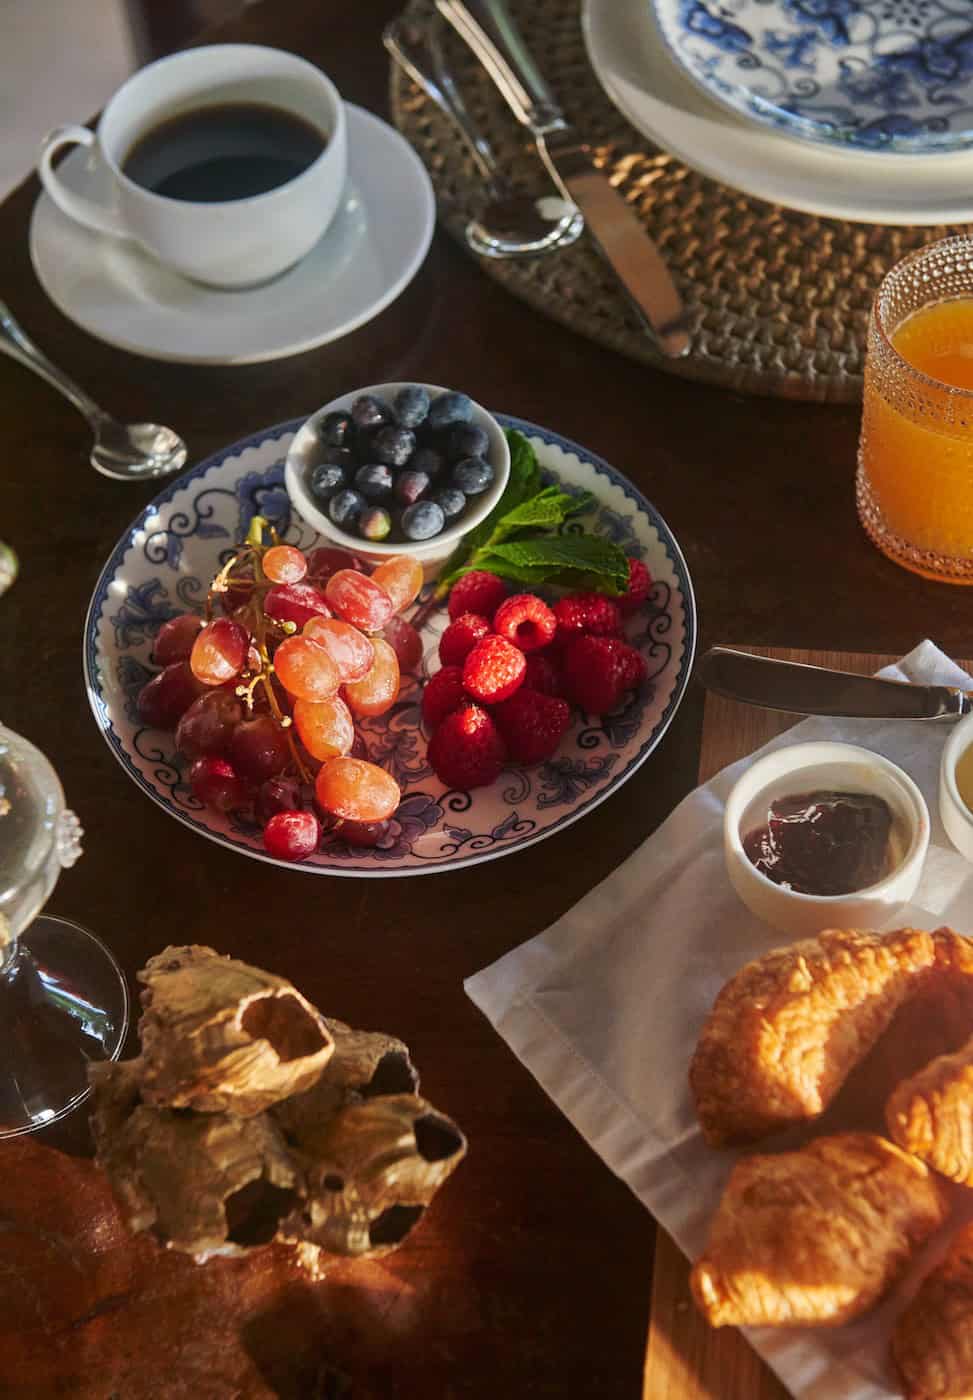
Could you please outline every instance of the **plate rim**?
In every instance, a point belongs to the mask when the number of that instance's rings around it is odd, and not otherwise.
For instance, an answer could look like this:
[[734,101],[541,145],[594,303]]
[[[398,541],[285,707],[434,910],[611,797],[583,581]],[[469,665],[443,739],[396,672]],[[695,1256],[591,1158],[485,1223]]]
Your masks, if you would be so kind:
[[[899,152],[888,152],[879,167],[877,153],[823,142],[802,140],[789,133],[758,122],[749,122],[689,79],[682,67],[672,61],[665,41],[652,45],[696,99],[714,104],[716,116],[687,107],[686,115],[693,121],[719,126],[729,120],[740,140],[759,141],[761,159],[772,160],[772,170],[799,169],[799,178],[792,177],[783,192],[740,178],[728,160],[714,162],[706,149],[696,150],[673,134],[669,123],[664,130],[648,121],[643,111],[615,84],[613,67],[601,37],[613,19],[617,27],[620,15],[657,29],[647,0],[583,0],[581,26],[585,50],[596,78],[614,108],[647,139],[691,169],[720,185],[755,199],[818,218],[828,218],[875,226],[928,227],[944,224],[968,223],[973,216],[973,185],[961,167],[969,162],[970,150],[924,153],[926,169],[930,161],[943,162],[943,175],[956,173],[956,192],[904,193],[892,204],[883,193],[884,202],[865,209],[855,205],[855,165],[864,178],[869,170],[882,169],[887,180],[897,159],[918,169],[921,163]],[[808,163],[844,164],[847,177],[843,182],[830,172],[809,168]],[[669,98],[655,98],[647,90],[644,95],[672,111],[676,122],[679,115]],[[821,178],[827,179],[827,192],[819,198]],[[795,156],[804,157],[795,167]]]
[[391,136],[400,142],[404,150],[397,153],[414,171],[417,189],[422,189],[421,210],[422,228],[411,257],[406,261],[399,275],[368,308],[322,335],[315,334],[281,348],[240,354],[231,352],[194,354],[189,346],[177,353],[146,347],[145,340],[131,340],[122,332],[108,339],[102,329],[96,330],[80,320],[63,297],[56,295],[40,268],[37,251],[39,218],[47,216],[48,206],[56,212],[56,206],[42,186],[31,211],[28,235],[28,250],[33,271],[45,294],[60,313],[76,327],[104,344],[157,362],[212,366],[232,366],[274,362],[317,349],[349,335],[384,312],[412,282],[427,257],[435,231],[437,215],[435,192],[428,172],[412,146],[395,127],[359,104],[344,102],[349,119],[349,138],[356,119],[363,119],[363,126],[381,129],[384,136]]
[[868,157],[886,158],[890,156],[907,157],[967,153],[973,148],[973,122],[962,134],[936,139],[935,133],[930,135],[927,146],[894,144],[868,146],[855,139],[854,128],[840,128],[845,134],[830,134],[826,123],[815,117],[798,115],[746,87],[743,83],[711,79],[693,69],[681,53],[669,30],[676,20],[665,8],[679,0],[648,0],[659,32],[674,63],[706,96],[747,121],[789,137]]
[[622,787],[662,741],[684,697],[691,676],[698,637],[698,614],[691,576],[681,548],[664,517],[633,482],[599,455],[557,432],[512,415],[494,413],[501,425],[535,436],[588,463],[615,484],[647,515],[672,563],[682,598],[685,617],[683,651],[672,694],[655,728],[625,768],[613,776],[600,793],[564,815],[550,826],[510,845],[461,857],[445,857],[421,866],[364,866],[343,862],[336,866],[282,861],[261,850],[238,843],[175,808],[146,781],[131,762],[111,722],[104,723],[99,709],[106,707],[97,683],[97,630],[111,582],[142,523],[171,499],[174,493],[234,457],[295,432],[306,419],[304,415],[255,432],[215,452],[176,477],[160,490],[120,535],[99,572],[85,611],[82,638],[82,657],[85,691],[95,726],[127,777],[167,814],[191,830],[237,854],[300,873],[347,878],[402,878],[437,874],[495,860],[520,851],[562,831],[585,816]]

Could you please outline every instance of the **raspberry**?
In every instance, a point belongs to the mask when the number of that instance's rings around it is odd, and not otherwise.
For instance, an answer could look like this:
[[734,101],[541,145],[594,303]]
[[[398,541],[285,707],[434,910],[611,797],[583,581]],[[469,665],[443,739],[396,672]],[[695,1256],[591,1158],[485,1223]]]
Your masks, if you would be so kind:
[[466,698],[463,686],[462,668],[458,666],[450,665],[443,668],[426,681],[422,694],[421,705],[422,716],[430,730],[435,730],[445,717],[463,703]]
[[463,684],[467,692],[475,699],[487,704],[498,703],[512,695],[522,683],[526,667],[526,661],[523,653],[504,638],[492,635],[479,641],[467,657],[463,667]]
[[562,695],[562,684],[558,670],[548,655],[539,654],[535,652],[527,656],[527,662],[524,680],[524,688],[547,695],[558,696]]
[[557,621],[553,612],[540,598],[532,594],[523,593],[512,596],[501,603],[494,616],[494,631],[526,653],[544,647],[553,639],[557,626]]
[[515,695],[497,707],[495,714],[496,724],[507,745],[509,756],[519,763],[530,764],[549,759],[555,752],[570,723],[570,710],[568,704],[562,699],[521,688]]
[[619,600],[619,606],[624,616],[633,612],[645,602],[653,582],[650,572],[642,561],[634,558],[629,558],[629,580],[626,592]]
[[642,654],[634,647],[621,643],[617,651],[620,661],[622,680],[625,690],[636,688],[646,677],[646,665]]
[[592,635],[619,635],[622,630],[622,618],[618,604],[607,596],[594,592],[583,592],[570,595],[558,601],[553,608],[557,620],[559,633],[572,635],[582,633]]
[[616,708],[627,688],[626,680],[631,666],[622,653],[623,644],[617,639],[582,635],[571,639],[565,650],[563,664],[565,689],[569,698],[587,713],[597,715],[607,713]]
[[482,616],[471,612],[462,614],[454,621],[449,624],[442,635],[439,645],[439,657],[444,666],[461,666],[470,652],[477,643],[490,634],[490,623]]
[[428,748],[428,758],[439,779],[450,788],[467,789],[492,783],[500,773],[506,754],[505,745],[490,715],[477,705],[468,702],[446,717],[433,735]]
[[507,595],[507,585],[495,575],[484,571],[474,570],[460,578],[451,588],[448,604],[448,611],[451,622],[464,613],[473,612],[490,619]]

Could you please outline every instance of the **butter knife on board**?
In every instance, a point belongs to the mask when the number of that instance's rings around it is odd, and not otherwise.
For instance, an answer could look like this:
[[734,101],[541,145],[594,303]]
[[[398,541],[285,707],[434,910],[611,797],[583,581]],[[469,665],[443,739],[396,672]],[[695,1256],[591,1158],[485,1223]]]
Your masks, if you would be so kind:
[[436,0],[437,8],[464,39],[486,69],[518,120],[530,131],[541,158],[562,195],[582,210],[589,233],[641,317],[646,321],[662,353],[675,359],[689,352],[690,342],[684,306],[661,253],[627,203],[593,162],[591,148],[566,122],[554,95],[534,61],[508,11],[505,0]]
[[871,677],[755,655],[723,647],[713,647],[701,657],[696,674],[704,687],[729,698],[765,708],[799,714],[849,718],[927,720],[955,719],[973,711],[973,692],[945,686],[920,685]]

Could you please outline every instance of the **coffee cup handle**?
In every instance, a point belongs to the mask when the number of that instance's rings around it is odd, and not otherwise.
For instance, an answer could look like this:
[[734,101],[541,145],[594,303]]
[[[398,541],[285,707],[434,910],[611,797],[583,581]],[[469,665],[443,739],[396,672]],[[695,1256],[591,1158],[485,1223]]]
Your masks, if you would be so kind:
[[42,143],[38,171],[42,184],[57,206],[71,219],[102,234],[126,238],[132,237],[116,212],[108,206],[69,189],[60,178],[52,163],[55,155],[63,146],[76,144],[89,148],[95,147],[96,136],[88,127],[71,124],[56,128],[45,137]]

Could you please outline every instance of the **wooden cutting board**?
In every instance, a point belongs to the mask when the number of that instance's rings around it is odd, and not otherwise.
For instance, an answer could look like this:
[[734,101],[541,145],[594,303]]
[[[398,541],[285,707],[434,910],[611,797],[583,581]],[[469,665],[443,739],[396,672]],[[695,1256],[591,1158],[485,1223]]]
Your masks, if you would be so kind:
[[[689,1263],[667,1233],[659,1227],[654,1258],[653,1289],[642,1400],[786,1400],[787,1392],[735,1328],[711,1329],[697,1311],[689,1290]],[[699,768],[700,783],[792,726],[800,718],[736,703],[710,693],[706,698]],[[894,658],[867,654],[772,648],[746,648],[770,656],[871,675]]]

